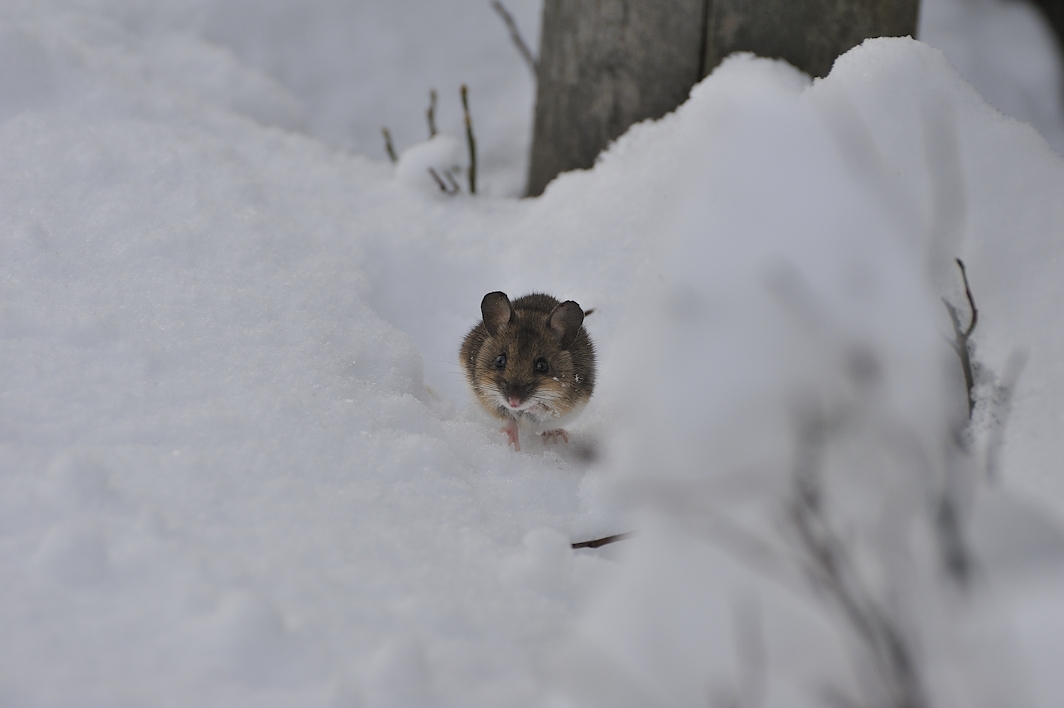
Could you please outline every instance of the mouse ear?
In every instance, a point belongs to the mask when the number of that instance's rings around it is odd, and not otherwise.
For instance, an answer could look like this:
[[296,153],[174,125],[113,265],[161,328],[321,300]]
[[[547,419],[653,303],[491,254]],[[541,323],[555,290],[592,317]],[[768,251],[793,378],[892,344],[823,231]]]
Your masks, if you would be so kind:
[[512,306],[505,293],[496,291],[488,294],[483,298],[481,306],[484,324],[490,335],[494,336],[505,328],[514,315]]
[[577,303],[570,300],[557,305],[548,317],[548,324],[551,331],[558,340],[562,349],[568,349],[575,340],[584,319],[584,313]]

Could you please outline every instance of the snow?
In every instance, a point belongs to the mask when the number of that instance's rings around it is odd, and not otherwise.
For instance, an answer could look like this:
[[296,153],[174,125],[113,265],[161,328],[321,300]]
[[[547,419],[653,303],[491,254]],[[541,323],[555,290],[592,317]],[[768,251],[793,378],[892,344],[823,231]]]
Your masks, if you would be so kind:
[[[891,689],[852,625],[800,572],[801,547],[786,529],[802,424],[829,413],[844,422],[825,442],[821,473],[831,519],[855,558],[851,579],[915,647],[923,689],[934,705],[1057,705],[1064,611],[1064,476],[1060,472],[1064,377],[1059,321],[1063,167],[1059,154],[1059,64],[1032,15],[988,3],[926,2],[921,28],[946,54],[909,39],[871,40],[840,58],[829,78],[813,82],[782,63],[735,56],[698,86],[675,114],[631,128],[591,170],[561,175],[539,199],[519,200],[531,122],[533,81],[487,4],[283,2],[41,0],[0,6],[0,607],[0,705],[396,706],[825,704],[825,693],[873,702]],[[600,356],[600,388],[563,447],[534,442],[517,455],[471,400],[455,357],[486,291],[520,295],[537,289],[596,309],[586,322]],[[962,450],[951,442],[967,410],[942,295],[967,312],[954,257],[964,258],[980,313],[974,337],[978,404]],[[933,503],[943,498],[954,508],[977,569],[963,590],[943,569]],[[466,193],[459,85],[468,84],[482,162],[476,197]],[[637,529],[635,538],[600,550],[572,552],[569,543]],[[536,37],[538,2],[507,3],[529,38]],[[429,165],[453,171],[462,193],[445,195],[426,173]],[[439,136],[427,142],[428,88],[439,90]],[[380,127],[395,135],[399,164],[386,161]],[[1023,354],[1010,406],[1001,397]],[[736,539],[766,550],[766,564]]]
[[[951,327],[933,286],[959,304],[959,273],[949,254],[965,257],[981,303],[979,353],[982,378],[1001,370],[1010,346],[1044,352],[1030,359],[1014,399],[1030,433],[1059,421],[1057,335],[1031,326],[1049,315],[1018,303],[1060,299],[1059,277],[1005,253],[1016,241],[1051,252],[1064,164],[1029,127],[1004,118],[985,105],[937,51],[908,40],[872,40],[839,59],[828,79],[804,87],[788,68],[743,56],[730,59],[670,118],[625,136],[647,153],[670,154],[684,182],[661,228],[670,235],[655,286],[644,290],[643,311],[618,347],[626,359],[615,374],[618,418],[609,468],[620,478],[620,494],[640,501],[639,529],[621,575],[578,623],[556,680],[579,705],[618,705],[606,683],[632,682],[630,705],[690,706],[712,704],[823,705],[825,691],[847,702],[900,705],[896,676],[883,669],[862,639],[870,617],[887,617],[910,649],[920,646],[914,703],[947,706],[998,705],[1011,699],[1052,706],[1062,689],[1054,675],[1010,660],[1016,644],[1038,643],[1037,656],[1064,657],[1058,635],[1018,627],[1022,593],[1033,593],[1046,615],[1058,613],[1043,598],[1062,596],[1064,547],[1058,525],[1031,522],[1038,509],[1011,496],[1024,490],[1059,509],[1056,466],[1033,450],[1059,457],[1059,443],[1010,430],[1002,464],[1005,488],[982,482],[991,413],[979,408],[967,455],[952,442],[952,428],[967,417],[958,361],[942,340]],[[809,505],[820,533],[834,534],[844,590],[866,619],[849,629],[831,610],[832,582],[809,587],[804,578],[817,559],[789,521],[811,474],[821,501]],[[943,572],[933,504],[940,497],[954,503],[985,579],[962,600]],[[753,614],[759,639],[735,637],[744,612]],[[772,673],[749,677],[752,652]],[[1026,568],[993,566],[1005,555]],[[625,167],[646,174],[635,155]],[[607,171],[617,156],[611,153],[598,168]],[[998,247],[1007,224],[1010,247]],[[1016,580],[1036,567],[1043,575]],[[734,609],[744,599],[756,610]]]
[[1005,114],[1033,125],[1059,153],[1064,153],[1064,78],[1058,40],[1033,3],[990,0],[933,0],[922,3],[918,32],[919,38],[942,50],[952,64],[967,79],[986,101]]

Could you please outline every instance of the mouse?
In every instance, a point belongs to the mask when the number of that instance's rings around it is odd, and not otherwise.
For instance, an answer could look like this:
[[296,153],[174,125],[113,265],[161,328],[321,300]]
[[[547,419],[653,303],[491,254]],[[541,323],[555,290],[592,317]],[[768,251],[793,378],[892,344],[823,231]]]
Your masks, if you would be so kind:
[[545,441],[570,440],[564,426],[585,408],[593,392],[595,381],[595,352],[593,344],[583,324],[585,313],[574,300],[560,301],[550,295],[533,293],[511,301],[505,293],[497,291],[485,295],[481,304],[482,319],[465,337],[460,350],[460,358],[468,382],[478,402],[490,414],[507,424],[499,431],[506,433],[516,452],[520,450],[519,430],[540,434]]

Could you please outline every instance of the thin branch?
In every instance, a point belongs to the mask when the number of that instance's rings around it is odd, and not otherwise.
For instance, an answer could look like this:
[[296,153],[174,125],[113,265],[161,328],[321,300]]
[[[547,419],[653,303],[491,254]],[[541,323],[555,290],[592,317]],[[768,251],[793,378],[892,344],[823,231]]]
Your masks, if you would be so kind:
[[461,89],[461,98],[463,107],[467,141],[469,153],[469,188],[470,194],[476,194],[476,146],[469,107],[468,96],[468,89],[466,84],[462,84]]
[[452,193],[456,193],[460,191],[460,186],[459,186],[450,170],[444,170],[444,176],[451,187]]
[[949,301],[943,298],[943,302],[950,316],[955,336],[952,346],[960,358],[967,391],[969,416],[970,419],[974,410],[974,376],[969,343],[969,339],[975,328],[978,320],[978,313],[967,277],[965,265],[959,257],[956,261],[960,269],[967,299],[971,310],[971,318],[967,328],[962,328],[958,311]]
[[965,293],[971,309],[971,319],[969,325],[964,333],[965,338],[969,337],[973,332],[978,320],[978,313],[970,287],[966,272],[966,267],[961,259],[957,257],[956,262],[960,269],[965,289]]
[[956,502],[947,494],[943,494],[938,503],[934,518],[935,525],[945,568],[956,581],[962,586],[967,583],[971,576],[972,570],[972,561],[963,538],[961,521]]
[[437,130],[435,120],[435,113],[437,102],[437,93],[435,89],[430,89],[430,104],[426,112],[430,140],[437,135]]
[[457,193],[458,189],[455,184],[453,191],[446,185],[432,166],[427,169],[429,173],[442,191],[449,195],[453,195]]
[[891,699],[889,704],[895,708],[923,708],[928,705],[917,666],[911,649],[902,634],[855,575],[845,542],[832,528],[823,505],[821,470],[830,427],[821,411],[812,409],[798,420],[798,449],[794,472],[795,492],[791,513],[798,540],[806,554],[805,567],[812,581],[832,598],[857,635],[865,642]]
[[442,192],[447,192],[448,190],[446,185],[436,172],[433,167],[428,167],[428,172],[432,177],[439,187]]
[[534,77],[538,77],[538,62],[531,51],[521,34],[512,15],[499,0],[492,0],[491,5],[506,25],[509,31],[511,39],[527,65],[532,72]]
[[385,143],[385,149],[392,163],[396,163],[398,160],[393,144],[390,132],[386,127],[382,127],[381,130]]
[[632,537],[635,532],[633,531],[582,542],[572,543],[572,549],[589,548],[598,548],[602,546],[625,540]]

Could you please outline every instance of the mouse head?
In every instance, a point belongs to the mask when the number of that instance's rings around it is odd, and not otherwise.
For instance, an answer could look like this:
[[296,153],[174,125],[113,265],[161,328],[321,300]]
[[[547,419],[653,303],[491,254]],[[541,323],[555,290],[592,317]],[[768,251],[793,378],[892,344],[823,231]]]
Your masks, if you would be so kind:
[[483,323],[488,335],[478,355],[477,368],[481,373],[480,388],[495,404],[511,414],[521,413],[543,419],[564,415],[572,406],[572,401],[580,382],[571,349],[581,332],[584,312],[575,301],[558,302],[544,296],[519,299],[518,304],[529,303],[528,307],[515,307],[503,292],[493,292],[485,296],[482,302]]

